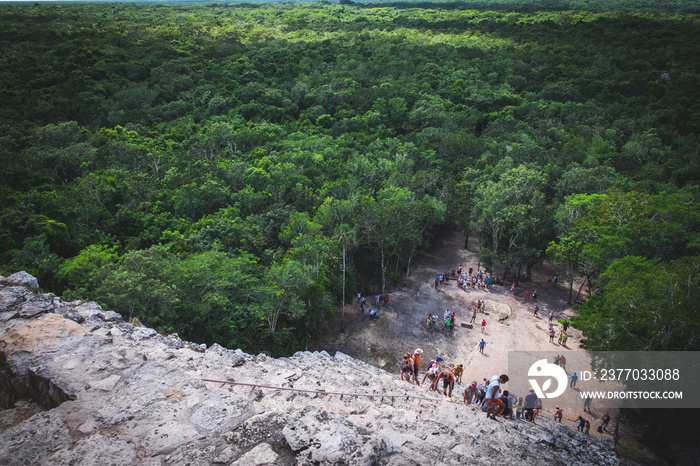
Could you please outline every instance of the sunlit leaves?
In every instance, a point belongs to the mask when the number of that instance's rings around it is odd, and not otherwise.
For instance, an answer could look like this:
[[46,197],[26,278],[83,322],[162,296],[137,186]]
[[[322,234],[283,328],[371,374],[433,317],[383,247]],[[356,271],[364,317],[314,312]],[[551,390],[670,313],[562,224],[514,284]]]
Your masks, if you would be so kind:
[[605,283],[599,295],[592,298],[584,305],[578,307],[580,316],[574,319],[574,325],[584,331],[586,348],[592,350],[625,350],[682,351],[697,350],[700,345],[700,319],[697,303],[700,298],[700,263],[695,256],[668,262],[646,259],[634,256],[629,256],[615,261],[602,276]]

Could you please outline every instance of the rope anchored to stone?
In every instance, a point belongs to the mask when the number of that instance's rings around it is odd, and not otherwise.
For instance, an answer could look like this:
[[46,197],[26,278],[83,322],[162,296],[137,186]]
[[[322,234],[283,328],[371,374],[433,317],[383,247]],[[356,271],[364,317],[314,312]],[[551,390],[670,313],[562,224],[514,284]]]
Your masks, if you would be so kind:
[[[321,390],[316,390],[300,389],[288,387],[271,386],[252,383],[225,381],[212,379],[201,379],[202,381],[207,382],[246,386],[257,388],[264,388],[276,390],[280,390],[327,395],[339,395],[341,399],[345,396],[367,397],[372,398],[395,398],[418,399],[425,400],[430,398],[408,395],[392,395],[376,394],[356,393],[332,392]],[[443,398],[432,398],[433,401],[438,401]]]

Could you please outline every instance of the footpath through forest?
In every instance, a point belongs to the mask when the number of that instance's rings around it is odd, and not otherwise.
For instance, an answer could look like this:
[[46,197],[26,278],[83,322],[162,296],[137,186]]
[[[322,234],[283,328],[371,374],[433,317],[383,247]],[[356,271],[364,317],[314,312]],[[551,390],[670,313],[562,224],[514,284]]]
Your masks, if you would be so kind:
[[[553,311],[555,332],[559,335],[560,327],[558,321],[572,317],[575,311],[568,305],[569,283],[561,281],[556,285],[548,285],[548,278],[557,272],[546,263],[535,267],[530,281],[521,281],[512,293],[510,285],[493,285],[490,291],[458,288],[456,279],[447,281],[436,291],[433,286],[435,277],[460,266],[466,271],[471,267],[477,272],[479,263],[475,241],[470,241],[469,249],[464,249],[465,237],[455,229],[445,229],[435,240],[433,246],[418,258],[405,285],[389,293],[389,306],[379,308],[379,319],[370,321],[367,310],[373,309],[376,290],[361,290],[368,300],[364,314],[355,300],[345,306],[345,333],[341,332],[341,312],[327,323],[328,328],[318,346],[332,354],[339,351],[394,373],[398,379],[403,354],[419,348],[423,349],[424,367],[431,358],[440,355],[445,361],[444,368],[464,364],[463,384],[508,371],[508,351],[557,351],[565,355],[572,351],[580,351],[581,332],[569,326],[567,345],[563,346],[549,341],[548,314]],[[456,314],[456,327],[452,335],[444,330],[427,329],[426,321],[428,315],[437,314],[441,322],[444,312],[448,309]],[[486,313],[477,313],[477,324],[471,330],[460,325],[469,321],[477,300],[487,301]],[[579,415],[583,414],[583,402],[578,410],[564,410],[564,422],[573,426]],[[526,301],[525,290],[538,292],[539,317],[533,317],[534,301]],[[510,316],[501,320],[488,309],[494,305],[503,308],[505,304],[510,310]],[[598,412],[593,405],[593,414],[585,415],[596,427],[607,410]],[[553,416],[556,407],[545,404],[543,416]],[[484,354],[479,353],[478,345],[482,337],[486,343]],[[461,398],[464,386],[455,385],[455,395]],[[503,267],[495,266],[494,276],[502,275]],[[486,320],[485,332],[481,333],[480,324],[482,319]],[[416,290],[420,290],[420,297],[416,300]],[[516,393],[522,397],[528,393]],[[574,292],[579,284],[574,283]]]

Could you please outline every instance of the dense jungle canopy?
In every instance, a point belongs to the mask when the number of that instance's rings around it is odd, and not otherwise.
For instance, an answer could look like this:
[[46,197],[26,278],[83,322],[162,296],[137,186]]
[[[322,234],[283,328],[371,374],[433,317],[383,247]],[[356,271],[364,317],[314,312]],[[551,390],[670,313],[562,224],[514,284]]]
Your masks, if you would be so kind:
[[347,296],[360,288],[378,291],[403,282],[412,261],[440,226],[451,222],[480,242],[482,264],[527,273],[548,256],[566,278],[587,277],[595,295],[580,307],[575,325],[584,331],[589,349],[699,349],[700,132],[700,17],[695,2],[664,2],[664,11],[652,11],[655,2],[605,2],[620,9],[606,12],[599,2],[539,2],[497,2],[491,11],[482,3],[361,4],[345,0],[340,3],[220,4],[67,4],[1,5],[0,10],[0,206],[0,273],[24,269],[38,277],[42,287],[66,298],[92,299],[124,315],[191,340],[283,356],[312,343],[321,322],[342,303],[343,254],[347,254]]

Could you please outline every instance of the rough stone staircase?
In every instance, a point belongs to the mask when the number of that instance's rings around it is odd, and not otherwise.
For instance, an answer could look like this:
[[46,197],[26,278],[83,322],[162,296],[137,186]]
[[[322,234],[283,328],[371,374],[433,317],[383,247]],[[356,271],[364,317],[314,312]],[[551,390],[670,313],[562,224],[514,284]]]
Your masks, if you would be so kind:
[[202,465],[219,464],[252,465],[273,464],[418,465],[483,464],[619,464],[609,440],[588,436],[543,418],[535,425],[515,420],[488,421],[483,413],[461,403],[461,387],[457,385],[452,399],[400,380],[398,376],[342,354],[300,352],[289,358],[273,359],[264,355],[254,356],[215,345],[207,348],[123,322],[119,315],[101,310],[95,303],[65,303],[50,295],[37,294],[35,280],[20,274],[0,280],[0,335],[0,394],[0,464],[93,464]]

